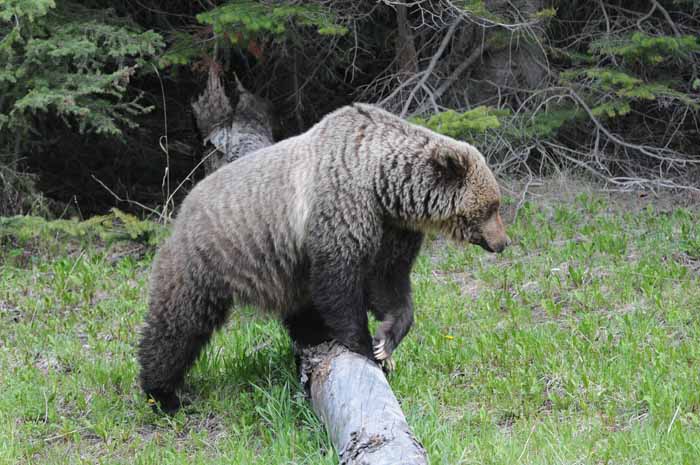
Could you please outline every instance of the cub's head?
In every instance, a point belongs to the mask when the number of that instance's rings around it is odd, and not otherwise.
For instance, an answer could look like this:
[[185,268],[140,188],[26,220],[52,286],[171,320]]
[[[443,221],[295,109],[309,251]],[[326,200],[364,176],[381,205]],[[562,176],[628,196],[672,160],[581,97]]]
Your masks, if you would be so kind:
[[501,197],[499,187],[493,174],[487,165],[483,156],[475,147],[465,143],[449,140],[434,147],[429,152],[430,162],[433,168],[435,184],[431,196],[435,198],[435,209],[426,219],[435,227],[456,241],[466,241],[480,246],[490,252],[501,253],[510,243],[499,213]]

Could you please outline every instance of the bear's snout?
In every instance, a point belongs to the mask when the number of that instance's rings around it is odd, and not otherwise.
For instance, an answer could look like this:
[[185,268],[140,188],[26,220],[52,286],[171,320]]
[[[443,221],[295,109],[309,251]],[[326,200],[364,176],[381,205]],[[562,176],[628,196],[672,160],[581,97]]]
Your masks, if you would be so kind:
[[493,253],[500,253],[504,251],[511,243],[510,239],[506,236],[504,241],[496,243],[490,243],[482,237],[475,243],[487,251]]
[[476,243],[486,250],[493,253],[501,253],[511,242],[506,232],[500,216],[497,212],[483,224],[480,229],[480,240]]
[[504,251],[506,247],[510,246],[510,240],[506,235],[505,241],[500,242],[490,247],[492,249],[489,251],[496,253],[500,253]]

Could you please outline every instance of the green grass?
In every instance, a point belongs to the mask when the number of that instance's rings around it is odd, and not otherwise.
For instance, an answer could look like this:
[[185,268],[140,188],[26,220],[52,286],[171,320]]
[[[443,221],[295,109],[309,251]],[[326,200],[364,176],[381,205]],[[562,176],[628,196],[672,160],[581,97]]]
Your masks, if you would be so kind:
[[[417,323],[395,355],[399,370],[389,378],[409,421],[436,464],[700,464],[700,212],[692,208],[662,209],[619,204],[601,195],[582,194],[568,202],[525,202],[509,232],[515,244],[499,257],[434,239],[420,256],[413,276]],[[300,393],[287,337],[276,322],[257,318],[252,310],[236,311],[227,329],[218,335],[190,374],[184,395],[193,405],[172,418],[152,414],[136,384],[134,346],[146,306],[146,284],[153,247],[145,244],[161,234],[157,228],[106,222],[47,222],[31,219],[0,219],[0,463],[150,463],[333,464],[338,463],[325,431]]]

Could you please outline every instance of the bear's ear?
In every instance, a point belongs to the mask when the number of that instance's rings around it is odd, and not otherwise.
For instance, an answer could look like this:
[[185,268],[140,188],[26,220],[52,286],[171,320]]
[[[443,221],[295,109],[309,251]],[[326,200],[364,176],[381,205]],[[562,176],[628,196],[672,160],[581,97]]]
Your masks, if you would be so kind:
[[462,179],[467,175],[473,162],[468,152],[457,151],[446,147],[436,147],[431,154],[432,161],[448,176]]

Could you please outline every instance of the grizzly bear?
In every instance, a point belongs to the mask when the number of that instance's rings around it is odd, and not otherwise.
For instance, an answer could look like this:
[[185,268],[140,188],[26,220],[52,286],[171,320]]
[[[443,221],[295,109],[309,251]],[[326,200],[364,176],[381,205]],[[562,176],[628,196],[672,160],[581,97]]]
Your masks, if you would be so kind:
[[[366,104],[353,104],[329,114],[307,132],[249,154],[217,170],[196,185],[181,205],[170,237],[158,250],[151,273],[149,308],[139,347],[141,387],[167,412],[176,411],[180,405],[176,392],[189,368],[214,331],[225,322],[232,305],[251,305],[279,316],[295,344],[302,347],[333,339],[369,359],[386,363],[413,323],[413,313],[409,273],[427,230],[441,231],[457,241],[477,244],[491,252],[500,252],[510,243],[499,215],[500,193],[498,184],[480,152],[474,147],[407,122],[383,110]],[[368,329],[368,310],[382,322],[373,339]]]

